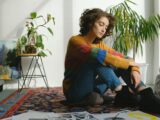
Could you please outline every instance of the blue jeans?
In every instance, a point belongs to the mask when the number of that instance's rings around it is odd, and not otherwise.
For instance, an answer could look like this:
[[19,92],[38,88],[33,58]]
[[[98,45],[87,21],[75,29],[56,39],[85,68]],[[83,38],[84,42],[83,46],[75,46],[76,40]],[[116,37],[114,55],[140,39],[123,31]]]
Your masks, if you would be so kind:
[[122,84],[121,83],[119,79],[119,76],[121,76],[128,86],[129,86],[133,85],[131,84],[130,73],[131,75],[130,69],[126,70],[120,69],[116,69],[112,67],[108,66],[104,66],[96,62],[92,62],[94,63],[87,63],[82,66],[81,67],[76,74],[72,76],[71,81],[72,79],[72,84],[70,89],[69,90],[65,95],[67,99],[68,102],[76,103],[81,101],[91,93],[94,91],[100,93],[101,95],[109,88],[114,89],[118,86]]

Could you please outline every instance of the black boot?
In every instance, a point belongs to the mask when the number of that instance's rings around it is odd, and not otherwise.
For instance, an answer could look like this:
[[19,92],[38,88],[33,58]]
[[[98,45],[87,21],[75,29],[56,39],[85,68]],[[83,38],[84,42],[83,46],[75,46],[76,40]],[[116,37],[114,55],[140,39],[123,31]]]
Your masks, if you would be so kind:
[[0,85],[0,92],[3,91],[3,85]]
[[153,90],[151,88],[147,88],[141,91],[140,92],[141,97],[140,106],[140,110],[144,111],[145,112],[156,113],[160,113],[160,99],[154,95]]
[[130,92],[128,87],[127,86],[123,86],[122,90],[116,93],[118,94],[116,95],[114,104],[119,107],[137,107],[140,100],[140,96],[136,94],[134,94]]

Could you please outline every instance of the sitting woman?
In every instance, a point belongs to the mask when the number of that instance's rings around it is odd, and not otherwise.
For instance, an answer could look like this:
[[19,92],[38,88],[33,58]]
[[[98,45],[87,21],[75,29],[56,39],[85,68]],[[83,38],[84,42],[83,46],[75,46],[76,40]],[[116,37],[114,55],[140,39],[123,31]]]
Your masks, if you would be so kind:
[[[153,112],[158,113],[160,110],[160,101],[153,93],[152,88],[147,88],[140,78],[140,71],[138,65],[132,60],[126,58],[123,54],[116,51],[105,44],[103,40],[110,32],[114,25],[114,17],[100,9],[97,8],[93,9],[86,9],[80,18],[80,35],[72,36],[69,41],[66,55],[65,64],[65,70],[63,84],[63,91],[66,98],[68,102],[73,104],[82,103],[88,104],[89,105],[102,104],[106,101],[103,96],[106,90],[109,88],[117,92],[115,99],[115,105],[122,106],[120,105],[127,106],[139,106],[141,110]],[[119,78],[121,76],[127,85],[128,86],[123,86]]]

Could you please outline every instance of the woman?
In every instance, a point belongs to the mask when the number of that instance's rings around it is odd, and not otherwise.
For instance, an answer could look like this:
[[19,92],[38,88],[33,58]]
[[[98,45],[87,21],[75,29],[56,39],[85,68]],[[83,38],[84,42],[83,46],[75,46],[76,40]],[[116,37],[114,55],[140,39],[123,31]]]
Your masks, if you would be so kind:
[[[92,105],[105,103],[105,100],[103,96],[106,90],[109,88],[117,92],[115,100],[115,105],[139,105],[141,109],[146,109],[144,110],[155,112],[160,111],[160,103],[159,99],[155,97],[151,88],[147,88],[141,80],[140,77],[140,71],[138,65],[132,60],[126,58],[123,54],[116,51],[108,46],[103,42],[103,38],[104,38],[109,34],[112,29],[114,25],[114,17],[102,10],[97,8],[92,9],[88,9],[83,12],[80,18],[80,35],[72,36],[69,41],[66,55],[65,64],[65,71],[64,75],[65,77],[63,81],[63,91],[66,98],[68,102],[73,103],[84,103]],[[119,79],[120,75],[128,86],[123,86]],[[141,95],[141,99],[136,96]]]

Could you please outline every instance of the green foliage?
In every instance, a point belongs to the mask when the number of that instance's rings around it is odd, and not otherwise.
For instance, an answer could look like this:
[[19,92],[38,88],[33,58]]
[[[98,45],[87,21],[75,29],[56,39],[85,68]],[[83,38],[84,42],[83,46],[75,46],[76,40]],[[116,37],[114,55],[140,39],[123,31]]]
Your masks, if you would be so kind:
[[8,66],[4,66],[0,65],[0,75],[5,75],[9,73]]
[[127,54],[130,49],[133,49],[134,51],[133,58],[135,58],[135,55],[139,47],[141,48],[141,53],[143,53],[142,47],[142,43],[147,42],[145,41],[150,41],[154,40],[154,36],[158,36],[158,31],[160,27],[160,15],[155,15],[151,16],[147,19],[140,15],[130,7],[128,3],[130,3],[136,5],[135,3],[129,0],[125,0],[125,1],[109,9],[110,13],[114,15],[116,19],[116,22],[115,27],[113,31],[113,36],[115,37],[115,41],[112,47],[119,51],[125,53],[123,54]]
[[18,67],[18,66],[20,62],[20,57],[17,57],[16,54],[16,49],[15,48],[13,49],[8,51],[7,56],[5,60],[5,66],[14,67]]
[[[48,38],[47,37],[47,35],[38,32],[39,29],[44,29],[48,31],[48,33],[52,35],[53,37],[53,33],[52,28],[47,26],[47,25],[49,22],[53,22],[53,26],[55,24],[54,17],[50,14],[49,14],[45,17],[41,15],[37,15],[37,13],[36,12],[32,12],[31,14],[30,12],[30,16],[31,17],[27,18],[25,28],[26,26],[27,31],[26,33],[19,38],[18,37],[17,46],[17,54],[26,53],[27,50],[25,50],[25,46],[34,46],[36,49],[38,55],[47,56],[47,53],[46,55],[45,51],[49,51],[45,49],[44,43],[44,39]],[[43,55],[42,53],[43,51]],[[50,51],[49,53],[51,53]]]

